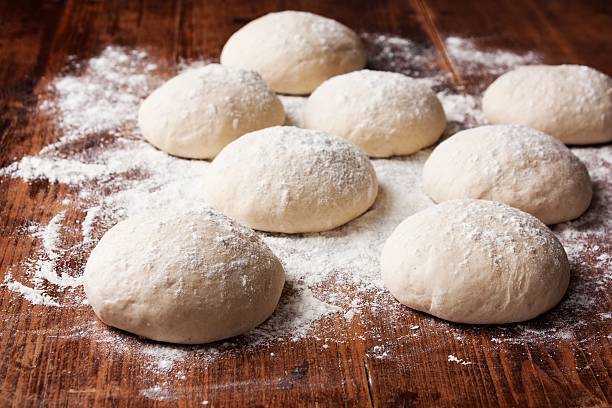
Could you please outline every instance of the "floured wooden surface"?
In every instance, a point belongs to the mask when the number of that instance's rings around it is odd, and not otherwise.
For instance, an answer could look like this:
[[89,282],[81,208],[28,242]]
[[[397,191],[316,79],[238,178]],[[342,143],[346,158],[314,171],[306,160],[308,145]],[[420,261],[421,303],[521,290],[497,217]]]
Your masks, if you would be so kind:
[[[185,60],[173,65],[141,48],[109,46],[92,58],[66,62],[61,74],[46,77],[36,90],[37,100],[27,112],[28,118],[51,134],[47,142],[31,155],[9,161],[1,171],[0,187],[11,218],[7,239],[23,248],[30,248],[20,257],[3,257],[2,318],[6,325],[0,340],[6,344],[21,344],[22,337],[46,351],[32,354],[27,347],[17,349],[37,372],[43,364],[57,376],[71,375],[68,399],[76,401],[101,386],[115,399],[137,397],[150,402],[200,399],[214,405],[232,400],[225,393],[241,390],[240,399],[258,391],[296,393],[303,396],[326,395],[322,401],[363,401],[374,398],[377,389],[363,389],[364,384],[411,376],[415,378],[387,386],[389,395],[405,395],[396,401],[412,401],[407,389],[415,389],[422,403],[436,400],[434,383],[448,375],[468,387],[476,380],[485,391],[499,379],[475,380],[474,376],[491,366],[521,375],[523,365],[552,365],[565,376],[563,365],[570,364],[572,372],[586,371],[588,388],[609,380],[592,371],[593,361],[608,352],[611,333],[609,295],[611,287],[612,146],[573,148],[587,166],[594,182],[595,196],[592,206],[579,220],[554,227],[572,262],[572,282],[567,296],[555,310],[533,321],[518,325],[480,327],[450,324],[400,306],[383,290],[377,261],[383,242],[400,220],[432,203],[420,191],[420,172],[429,150],[407,157],[373,161],[383,189],[372,210],[347,225],[328,233],[299,235],[261,234],[288,269],[288,283],[277,313],[263,326],[241,338],[209,346],[183,347],[150,342],[107,327],[97,321],[85,300],[79,280],[87,255],[105,231],[120,220],[143,209],[159,207],[185,209],[203,204],[200,186],[208,163],[168,157],[142,141],[134,122],[139,101],[167,77],[202,60]],[[449,119],[446,137],[462,128],[483,123],[478,94],[493,77],[517,65],[535,63],[542,58],[538,53],[481,48],[471,39],[453,36],[444,39],[445,47],[456,68],[478,81],[467,87],[457,86],[453,76],[440,68],[438,51],[420,41],[385,34],[361,33],[369,48],[369,67],[402,72],[422,79],[438,91]],[[301,98],[283,97],[293,123],[299,124]],[[13,329],[12,321],[26,318],[43,324]],[[106,386],[91,382],[102,373],[111,378]],[[415,373],[430,373],[431,378],[419,380]],[[77,374],[87,361],[88,375]],[[461,394],[443,401],[463,401]],[[527,379],[520,382],[526,390],[532,385]],[[504,388],[501,399],[514,391]],[[44,204],[43,213],[31,211]],[[479,395],[465,388],[464,395]],[[65,367],[55,373],[54,365]]]

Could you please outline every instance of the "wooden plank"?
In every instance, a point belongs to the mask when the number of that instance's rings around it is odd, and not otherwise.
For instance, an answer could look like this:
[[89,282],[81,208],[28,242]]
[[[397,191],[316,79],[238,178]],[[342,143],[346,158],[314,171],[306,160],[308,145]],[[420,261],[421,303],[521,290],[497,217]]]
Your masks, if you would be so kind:
[[[323,321],[316,332],[333,333],[347,341],[327,345],[324,339],[311,338],[300,342],[275,344],[255,350],[239,350],[225,357],[208,363],[186,348],[189,355],[171,371],[152,375],[142,358],[91,340],[64,338],[66,332],[96,320],[89,307],[52,309],[32,305],[1,288],[0,293],[0,406],[61,406],[110,405],[191,406],[206,400],[213,406],[530,406],[609,405],[612,396],[610,343],[595,337],[580,343],[570,341],[551,344],[492,344],[489,334],[502,335],[502,329],[479,329],[445,324],[423,314],[408,312],[391,325],[379,314],[364,314],[351,324],[343,319]],[[409,2],[241,1],[74,2],[33,2],[0,4],[3,29],[0,33],[0,167],[26,154],[32,154],[57,137],[51,123],[34,114],[35,96],[63,67],[70,54],[82,60],[98,54],[108,43],[145,48],[160,61],[163,74],[172,75],[181,59],[217,58],[224,41],[240,26],[266,12],[285,9],[302,9],[332,17],[357,30],[392,33],[438,49],[438,69],[452,74],[453,84],[470,92],[492,78],[463,73],[443,44],[448,34],[476,38],[483,47],[538,51],[546,62],[580,62],[612,74],[610,51],[612,16],[609,2],[533,2],[529,0],[489,2],[470,1],[414,0]],[[19,180],[3,179],[0,183],[0,274],[30,258],[37,247],[19,230],[31,220],[45,223],[58,211],[61,200],[73,193],[68,187],[39,181],[27,185]],[[173,392],[168,401],[150,400],[141,390],[161,384]],[[83,215],[76,210],[67,213],[67,224],[76,226]],[[452,353],[472,364],[449,364],[448,355]],[[383,358],[373,351],[383,343],[390,353]],[[19,277],[23,271],[12,268],[11,273]],[[609,305],[598,305],[598,310],[611,310]],[[419,335],[414,337],[414,325],[420,325]],[[125,336],[130,342],[149,342]]]

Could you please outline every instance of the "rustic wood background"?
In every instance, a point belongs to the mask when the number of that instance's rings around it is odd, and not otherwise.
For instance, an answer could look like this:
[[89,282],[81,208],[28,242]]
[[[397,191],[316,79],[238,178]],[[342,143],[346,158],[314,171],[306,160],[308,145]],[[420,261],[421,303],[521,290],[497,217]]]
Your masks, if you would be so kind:
[[[381,320],[370,321],[385,341],[393,342],[397,351],[390,359],[376,359],[366,353],[371,339],[334,345],[335,352],[321,353],[322,342],[312,339],[232,356],[204,365],[192,361],[183,368],[187,379],[178,379],[169,373],[165,379],[177,392],[177,401],[153,401],[140,394],[150,375],[137,356],[112,353],[95,342],[54,337],[53,332],[95,318],[91,311],[77,313],[65,308],[34,306],[2,288],[0,294],[0,406],[194,406],[207,399],[211,406],[610,406],[612,399],[612,362],[609,337],[594,338],[580,343],[570,340],[553,344],[493,345],[477,333],[467,332],[463,342],[429,333],[407,344],[395,339],[409,333],[408,323],[405,329],[389,330]],[[68,56],[92,57],[108,44],[147,47],[172,66],[181,58],[217,57],[227,37],[247,22],[267,12],[286,9],[307,10],[339,20],[357,31],[392,33],[435,46],[440,69],[452,73],[454,85],[468,90],[482,87],[490,78],[464,76],[445,50],[443,38],[452,35],[477,38],[480,45],[521,51],[536,50],[547,63],[584,63],[612,75],[612,1],[465,0],[343,1],[239,1],[231,0],[175,1],[21,1],[0,1],[0,168],[27,154],[34,154],[56,137],[46,124],[35,121],[31,114],[37,86],[63,69]],[[16,232],[29,220],[48,221],[67,192],[67,186],[7,179],[0,181],[0,277],[33,254],[32,242],[20,239]],[[475,364],[468,366],[447,363],[447,356],[453,352]],[[340,331],[359,331],[359,327],[337,322]],[[423,315],[407,314],[407,323],[429,318]],[[610,302],[596,308],[611,311]]]

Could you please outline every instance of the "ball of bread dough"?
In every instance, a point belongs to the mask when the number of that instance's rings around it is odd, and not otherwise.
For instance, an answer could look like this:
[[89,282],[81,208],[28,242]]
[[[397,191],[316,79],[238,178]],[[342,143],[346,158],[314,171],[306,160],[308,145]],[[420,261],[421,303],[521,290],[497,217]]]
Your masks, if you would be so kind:
[[398,301],[412,308],[454,322],[476,324],[499,324],[523,321],[536,317],[554,307],[563,297],[569,282],[569,263],[563,247],[551,231],[535,217],[501,203],[482,200],[461,199],[448,201],[421,211],[403,221],[387,240],[382,253],[382,273],[385,286]]
[[423,174],[423,190],[436,202],[462,198],[478,198],[502,202],[534,215],[546,224],[554,224],[577,218],[588,208],[592,197],[592,184],[586,167],[566,146],[551,136],[522,125],[494,125],[474,128],[459,132],[437,146],[424,165]]
[[362,70],[331,78],[318,87],[308,99],[304,115],[305,127],[324,130],[353,142],[367,154],[374,157],[384,157],[411,154],[436,142],[440,137],[446,125],[446,117],[442,106],[435,93],[427,86],[414,79],[398,73],[366,70]]
[[362,44],[355,32],[334,20],[306,12],[285,11],[268,14],[252,21],[233,34],[223,48],[220,60],[225,65],[251,69],[260,73],[275,92],[290,94],[308,94],[321,83],[330,77],[363,68],[366,62],[365,52]]
[[241,334],[259,325],[274,312],[284,284],[284,271],[278,259],[253,231],[210,209],[178,213],[163,210],[142,213],[117,224],[104,235],[92,252],[85,269],[84,286],[89,302],[100,319],[107,324],[154,340],[187,344],[207,343]]
[[208,169],[205,187],[205,195],[213,207],[253,228],[265,231],[290,233],[313,232],[329,230],[346,223],[365,212],[374,202],[378,189],[376,174],[370,161],[356,146],[320,131],[289,127],[274,127],[250,133],[231,143],[217,156]]
[[185,72],[169,80],[143,101],[139,111],[138,122],[144,138],[158,148],[176,156],[188,158],[207,159],[213,158],[225,145],[247,132],[284,123],[284,112],[281,102],[257,73],[250,71],[213,64],[205,66]]
[[537,65],[520,67],[497,78],[486,90],[482,102],[484,115],[491,124],[523,124],[542,131],[556,137],[566,144],[586,144],[612,142],[612,78],[592,68],[578,65],[561,65],[555,66]]

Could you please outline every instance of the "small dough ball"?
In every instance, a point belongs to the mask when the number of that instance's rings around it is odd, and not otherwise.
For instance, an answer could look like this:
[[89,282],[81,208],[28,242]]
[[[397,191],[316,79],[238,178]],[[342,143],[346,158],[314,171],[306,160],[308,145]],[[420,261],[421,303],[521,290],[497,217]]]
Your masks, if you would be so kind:
[[476,198],[499,201],[534,215],[546,224],[554,224],[577,218],[589,207],[592,196],[592,184],[586,167],[566,146],[551,136],[522,125],[493,125],[464,130],[439,144],[425,163],[423,171],[423,190],[436,202],[462,198]]
[[549,310],[561,300],[569,284],[569,263],[563,247],[551,231],[537,219],[517,209],[492,201],[464,199],[448,201],[421,211],[403,221],[387,240],[382,253],[382,273],[385,286],[399,302],[412,308],[454,322],[474,324],[500,324],[529,320]]
[[612,78],[590,67],[577,65],[537,65],[520,67],[497,78],[486,90],[482,102],[484,115],[491,124],[523,124],[542,131],[556,137],[566,144],[583,144],[604,143],[612,141]]
[[284,112],[281,102],[257,73],[240,69],[227,67],[217,64],[211,64],[200,68],[190,70],[169,80],[144,100],[140,108],[138,122],[144,138],[156,147],[173,155],[186,158],[211,159],[227,144],[244,134],[257,129],[283,124],[284,120]]
[[158,341],[187,344],[208,343],[241,334],[259,325],[272,314],[279,300],[284,283],[284,271],[280,262],[253,231],[210,209],[180,213],[162,210],[142,213],[117,224],[106,233],[92,252],[85,269],[84,284],[87,297],[97,316],[106,324]]
[[364,213],[374,203],[378,190],[378,184],[374,168],[369,160],[356,146],[320,131],[289,127],[274,127],[250,133],[230,144],[217,156],[208,169],[205,191],[208,201],[213,207],[253,228],[264,231],[290,233],[315,232],[329,230],[346,223]]
[[377,157],[385,157],[410,154],[435,143],[440,137],[446,125],[446,117],[442,106],[435,93],[427,86],[414,79],[398,73],[366,70],[361,70],[329,79],[314,91],[308,100],[304,115],[305,127],[320,129],[344,138],[354,143],[370,156]]
[[337,21],[307,12],[284,11],[268,14],[252,21],[233,34],[223,48],[220,59],[222,64],[249,69],[259,72],[275,92],[290,94],[308,94],[321,83],[330,77],[363,68],[366,62],[365,50],[357,34]]

